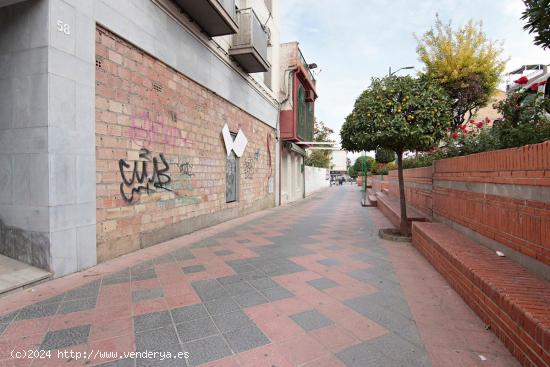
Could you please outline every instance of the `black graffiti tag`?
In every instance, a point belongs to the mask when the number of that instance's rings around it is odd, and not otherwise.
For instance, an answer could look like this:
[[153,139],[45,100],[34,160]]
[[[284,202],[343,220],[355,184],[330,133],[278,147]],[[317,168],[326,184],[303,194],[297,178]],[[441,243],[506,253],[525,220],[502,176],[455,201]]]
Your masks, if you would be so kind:
[[[119,170],[121,175],[122,181],[120,185],[120,192],[123,199],[128,203],[134,202],[134,195],[143,191],[147,193],[156,192],[155,188],[169,191],[173,191],[166,186],[171,182],[170,176],[166,173],[169,169],[168,163],[161,152],[159,155],[160,160],[164,167],[159,169],[159,161],[157,157],[153,157],[151,161],[150,153],[146,148],[141,148],[139,155],[139,160],[133,162],[133,167],[131,179],[128,179],[124,171],[131,168],[131,165],[123,159],[119,159]],[[148,173],[148,165],[152,160],[152,171],[150,176]],[[124,187],[131,188],[129,196],[124,191]],[[138,168],[141,163],[141,172]],[[137,186],[133,187],[136,182]]]
[[194,176],[193,169],[193,164],[192,164],[189,162],[182,162],[184,163],[180,163],[178,167],[182,175],[190,177]]

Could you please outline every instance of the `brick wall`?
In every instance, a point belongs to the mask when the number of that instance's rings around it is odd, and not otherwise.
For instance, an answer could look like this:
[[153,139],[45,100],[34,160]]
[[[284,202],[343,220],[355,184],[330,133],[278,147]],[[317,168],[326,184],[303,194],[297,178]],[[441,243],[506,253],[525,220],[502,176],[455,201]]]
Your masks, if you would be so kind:
[[[274,175],[275,131],[270,127],[106,30],[98,28],[96,33],[96,106],[97,212],[97,231],[98,261],[103,261],[220,221],[229,219],[274,205],[274,195],[268,192],[268,179]],[[239,160],[239,198],[237,202],[225,203],[225,186],[226,154],[221,132],[225,122],[234,133],[241,129],[249,140],[245,152]],[[150,179],[139,183],[145,162]],[[137,174],[133,175],[134,165],[137,165]]]
[[[423,167],[421,168],[417,168],[404,170],[405,186],[405,193],[408,203],[424,214],[429,218],[431,218],[433,214],[432,209],[432,185],[433,167]],[[399,196],[399,188],[397,171],[396,170],[388,172],[388,188],[391,195]]]
[[[550,266],[550,141],[544,143],[517,148],[488,152],[436,161],[433,167],[405,170],[407,203],[426,213],[433,214],[434,220],[450,221],[499,243],[515,251]],[[397,196],[397,172],[390,172],[390,192]],[[433,169],[433,184],[429,177]]]

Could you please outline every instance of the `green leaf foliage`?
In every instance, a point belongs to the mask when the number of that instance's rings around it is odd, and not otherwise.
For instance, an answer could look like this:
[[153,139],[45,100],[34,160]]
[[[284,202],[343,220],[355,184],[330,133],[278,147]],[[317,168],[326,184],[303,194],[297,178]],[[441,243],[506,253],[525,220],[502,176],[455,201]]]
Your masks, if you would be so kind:
[[366,171],[368,172],[372,170],[372,169],[376,164],[375,160],[371,157],[367,156],[359,156],[354,163],[353,167],[357,173],[363,175],[363,162],[365,162]]
[[374,78],[370,86],[356,100],[353,111],[348,115],[341,130],[342,148],[351,151],[368,151],[382,148],[389,149],[397,153],[409,150],[427,150],[436,145],[445,135],[445,131],[450,125],[452,118],[450,110],[450,101],[446,93],[438,84],[427,78],[418,79],[407,76],[402,77],[387,77],[382,79]]
[[522,20],[526,21],[524,28],[526,30],[530,33],[535,35],[533,44],[541,46],[544,50],[550,48],[550,0],[523,0],[523,1],[527,9],[522,13]]
[[[331,156],[331,151],[327,149],[328,150],[317,149],[319,150],[311,150],[305,160],[305,164],[309,166],[325,168],[329,168],[330,164]],[[315,120],[314,126],[314,130],[313,141],[318,142],[328,142],[332,141],[329,136],[335,132],[331,128],[327,126],[321,121]]]
[[375,155],[375,159],[377,163],[381,163],[384,164],[389,163],[395,161],[396,157],[394,152],[390,150],[382,148],[376,150]]

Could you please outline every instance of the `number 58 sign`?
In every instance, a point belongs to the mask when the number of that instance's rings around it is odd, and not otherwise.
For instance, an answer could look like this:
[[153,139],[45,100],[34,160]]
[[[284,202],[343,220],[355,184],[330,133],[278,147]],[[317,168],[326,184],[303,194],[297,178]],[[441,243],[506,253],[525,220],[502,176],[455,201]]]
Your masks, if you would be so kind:
[[71,31],[70,29],[70,25],[66,23],[61,20],[57,20],[56,25],[57,30],[67,35],[70,35]]

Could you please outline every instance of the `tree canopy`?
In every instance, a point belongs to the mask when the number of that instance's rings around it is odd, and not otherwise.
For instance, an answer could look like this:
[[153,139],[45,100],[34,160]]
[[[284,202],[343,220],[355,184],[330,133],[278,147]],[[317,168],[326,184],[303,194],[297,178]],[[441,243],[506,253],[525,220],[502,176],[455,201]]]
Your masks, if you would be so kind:
[[441,86],[428,78],[420,78],[416,79],[409,76],[403,77],[388,77],[381,79],[373,79],[370,86],[356,100],[353,111],[348,115],[341,129],[342,147],[349,151],[364,151],[377,150],[381,148],[393,150],[397,155],[401,213],[400,233],[407,236],[409,231],[407,221],[402,160],[404,152],[410,150],[427,150],[437,145],[446,134],[446,130],[450,127],[452,119],[449,97]]
[[363,173],[363,162],[365,162],[366,168],[366,172],[367,172],[371,171],[374,166],[376,162],[375,161],[372,157],[366,156],[359,156],[355,161],[353,166],[352,166],[357,173],[362,175]]
[[367,151],[386,148],[398,153],[410,150],[427,150],[436,145],[443,138],[452,118],[450,111],[450,102],[444,90],[436,83],[426,78],[416,79],[409,76],[400,77],[374,78],[371,84],[357,99],[353,110],[347,117],[341,131],[342,147],[349,151]]
[[522,14],[521,19],[526,21],[524,28],[526,30],[531,34],[535,34],[534,40],[534,44],[540,46],[544,49],[550,48],[550,0],[523,0],[526,7],[526,9]]
[[450,23],[444,24],[437,16],[435,26],[424,34],[422,38],[418,39],[417,52],[421,61],[424,63],[426,76],[438,82],[447,92],[452,100],[453,120],[452,128],[455,129],[467,120],[480,108],[485,106],[495,92],[501,75],[505,67],[505,62],[500,59],[502,51],[498,43],[487,38],[483,31],[481,22],[475,22],[471,20],[465,25],[454,30]]
[[[331,157],[330,150],[312,150],[306,158],[305,163],[307,165],[316,167],[329,168]],[[332,141],[329,136],[334,133],[333,129],[332,129],[327,126],[321,121],[315,120],[314,126],[314,130],[313,141],[318,142],[328,142]]]
[[388,163],[395,161],[396,157],[395,158],[395,154],[392,150],[381,148],[380,148],[376,150],[375,155],[375,159],[377,163],[385,164]]

